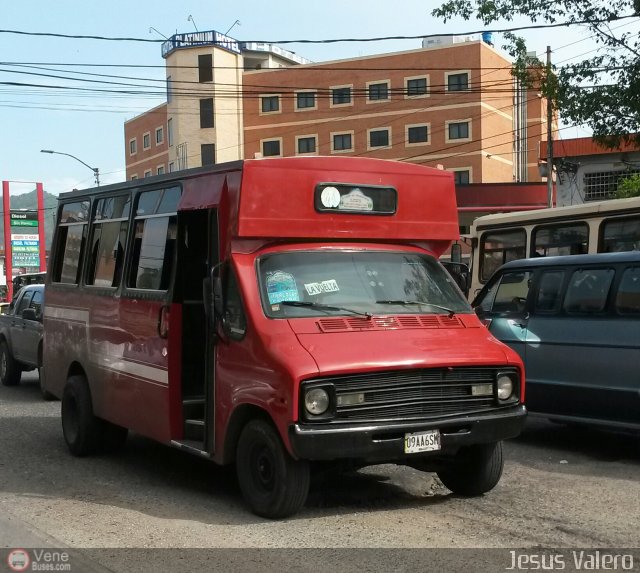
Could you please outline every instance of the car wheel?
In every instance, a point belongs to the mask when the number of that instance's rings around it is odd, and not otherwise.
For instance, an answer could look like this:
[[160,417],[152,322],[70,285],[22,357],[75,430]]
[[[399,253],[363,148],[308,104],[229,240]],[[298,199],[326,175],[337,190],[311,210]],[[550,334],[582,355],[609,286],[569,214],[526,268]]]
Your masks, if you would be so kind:
[[502,442],[470,446],[460,450],[456,457],[448,467],[438,472],[438,476],[444,485],[454,493],[466,496],[479,496],[493,489],[499,481],[502,474],[504,464],[503,457]]
[[45,401],[51,401],[56,400],[56,396],[47,391],[44,387],[43,384],[42,368],[38,367],[39,386],[40,390],[42,396]]
[[0,382],[5,386],[14,386],[19,384],[21,377],[21,370],[18,366],[10,351],[6,341],[2,341],[0,344]]
[[62,401],[62,425],[64,438],[71,453],[75,456],[82,457],[95,452],[100,444],[100,432],[101,420],[94,416],[90,391],[87,380],[82,375],[75,375],[68,378],[64,391]]
[[265,420],[252,420],[244,427],[238,441],[236,455],[236,471],[243,497],[255,514],[269,518],[284,518],[297,512],[304,504],[308,495],[310,478],[309,465],[307,461],[294,460],[287,452],[275,428]]

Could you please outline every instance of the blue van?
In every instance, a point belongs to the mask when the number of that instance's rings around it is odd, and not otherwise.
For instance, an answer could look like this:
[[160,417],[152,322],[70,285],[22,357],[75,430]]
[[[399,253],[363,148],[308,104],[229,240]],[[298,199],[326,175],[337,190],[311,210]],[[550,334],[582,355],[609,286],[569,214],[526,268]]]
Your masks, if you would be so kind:
[[640,430],[640,251],[614,253],[535,258],[511,261],[497,270],[472,303],[478,315],[494,336],[517,351],[524,362],[527,379],[526,404],[529,412],[562,421],[594,424],[636,430]]

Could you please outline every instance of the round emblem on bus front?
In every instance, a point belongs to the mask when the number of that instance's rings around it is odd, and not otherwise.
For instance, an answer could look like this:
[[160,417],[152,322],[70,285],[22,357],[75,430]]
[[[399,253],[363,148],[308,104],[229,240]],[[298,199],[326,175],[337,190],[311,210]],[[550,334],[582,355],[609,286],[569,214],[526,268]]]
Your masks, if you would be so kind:
[[340,204],[340,192],[336,187],[330,186],[323,189],[321,195],[321,199],[322,205],[326,208],[337,208]]

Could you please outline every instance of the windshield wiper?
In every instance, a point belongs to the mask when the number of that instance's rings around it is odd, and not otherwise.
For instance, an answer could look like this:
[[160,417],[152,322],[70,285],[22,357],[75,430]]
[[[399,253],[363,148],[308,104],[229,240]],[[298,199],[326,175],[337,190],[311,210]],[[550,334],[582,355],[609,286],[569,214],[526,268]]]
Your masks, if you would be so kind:
[[448,313],[448,317],[451,318],[457,313],[454,310],[437,304],[422,301],[410,300],[377,300],[376,303],[378,304],[401,305],[421,305],[428,306],[442,310]]
[[329,305],[315,302],[286,300],[279,303],[286,306],[301,307],[305,307],[328,311],[345,311],[356,315],[363,316],[370,320],[373,315],[367,312],[362,312],[351,309],[345,307]]

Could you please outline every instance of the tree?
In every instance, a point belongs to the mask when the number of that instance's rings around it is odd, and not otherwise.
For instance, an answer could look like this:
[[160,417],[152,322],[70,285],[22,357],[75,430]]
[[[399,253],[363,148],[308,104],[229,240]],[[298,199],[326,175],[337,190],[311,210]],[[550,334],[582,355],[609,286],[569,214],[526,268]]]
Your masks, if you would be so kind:
[[631,17],[640,13],[640,0],[448,0],[432,12],[433,16],[443,18],[445,22],[456,16],[469,20],[474,17],[487,25],[499,22],[511,22],[519,17],[527,17],[534,24],[554,24],[566,22],[587,29],[600,49],[581,62],[552,67],[552,73],[539,74],[547,66],[538,59],[529,57],[524,39],[512,33],[505,33],[506,44],[502,47],[515,59],[514,73],[526,85],[536,85],[553,103],[555,108],[567,123],[590,126],[597,141],[610,148],[617,147],[622,141],[640,143],[640,40],[634,27],[622,26]]
[[621,198],[640,197],[640,173],[636,173],[629,176],[619,181],[616,193],[616,198]]

